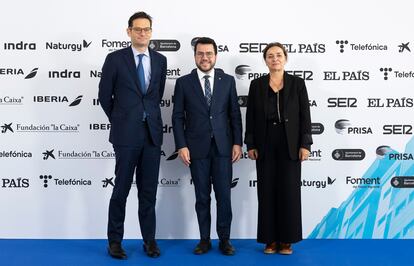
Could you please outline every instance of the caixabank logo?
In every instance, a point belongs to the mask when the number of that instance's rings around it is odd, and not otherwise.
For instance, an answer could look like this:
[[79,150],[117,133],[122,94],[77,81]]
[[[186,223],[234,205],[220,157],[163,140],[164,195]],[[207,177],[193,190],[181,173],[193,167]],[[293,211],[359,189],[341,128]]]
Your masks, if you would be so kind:
[[362,135],[373,134],[371,127],[367,126],[363,126],[357,125],[359,126],[353,126],[349,120],[345,119],[340,119],[335,122],[334,126],[336,133],[340,134],[341,135]]
[[335,42],[337,46],[340,53],[344,53],[349,50],[349,51],[360,52],[376,52],[387,51],[389,47],[385,44],[373,43],[350,43],[352,42],[345,39],[340,39],[342,40],[336,40]]
[[392,78],[395,79],[403,79],[414,80],[414,70],[396,70],[394,67],[394,69],[391,67],[380,67],[379,70],[382,74],[383,75],[383,79],[387,81],[388,80]]
[[29,159],[33,157],[33,156],[32,152],[21,150],[0,150],[0,160],[3,159],[27,159],[25,158]]
[[[326,49],[326,48],[324,43],[285,43],[281,45],[283,45],[287,52],[287,53],[312,54],[316,54],[325,53]],[[249,42],[243,42],[239,44],[239,53],[262,53],[265,48],[268,44],[269,43]]]
[[2,189],[25,189],[29,188],[30,185],[29,178],[18,177],[16,178],[7,177],[3,177],[0,179]]
[[19,51],[27,50],[32,51],[37,49],[37,44],[33,42],[29,42],[22,41],[18,42],[4,42],[3,44],[3,48],[4,50]]
[[92,42],[85,40],[82,41],[74,43],[70,42],[53,42],[55,41],[47,42],[45,44],[45,49],[48,50],[64,51],[79,52],[87,48],[91,45]]
[[334,179],[328,176],[325,180],[310,180],[306,178],[302,178],[301,183],[301,187],[304,188],[309,188],[324,189],[328,187],[328,186],[332,186],[335,183],[336,179]]
[[62,104],[66,105],[70,107],[78,106],[81,102],[84,95],[80,95],[70,100],[69,100],[68,96],[52,95],[36,95],[34,96],[33,97],[33,101],[34,103],[47,104]]
[[102,187],[104,188],[113,187],[115,186],[114,181],[114,177],[109,177],[111,178],[106,178],[102,180],[102,184],[103,182]]
[[78,133],[80,128],[80,124],[57,123],[45,124],[23,123],[15,123],[14,126],[12,121],[11,123],[4,123],[1,127],[1,134],[20,133],[46,133],[50,132],[51,133]]
[[39,177],[40,182],[41,181],[44,188],[47,188],[51,186],[60,187],[88,187],[92,186],[92,179],[88,178],[58,177],[54,176],[50,174],[43,174],[39,175]]
[[0,67],[0,78],[3,77],[21,77],[24,79],[30,79],[34,78],[37,74],[38,70],[38,68],[34,68],[30,71],[25,73],[22,68],[7,67],[1,66]]
[[179,41],[177,40],[168,40],[164,39],[162,40],[160,39],[158,40],[155,39],[150,41],[149,46],[152,50],[160,52],[174,52],[179,50],[181,46]]
[[336,149],[332,151],[332,157],[334,160],[341,161],[359,161],[364,159],[366,155],[365,151],[361,149]]
[[398,52],[401,53],[407,52],[411,52],[411,50],[409,46],[410,42],[403,42],[399,45],[398,46]]
[[[222,43],[218,44],[217,45],[217,52],[220,53],[225,52],[229,52],[229,50],[228,45],[224,44],[220,44]],[[195,47],[195,44],[200,37],[194,37],[191,41],[190,43],[192,48],[193,51]]]
[[380,177],[358,177],[346,176],[345,180],[346,184],[351,186],[354,188],[371,189],[380,188],[381,184],[381,180]]
[[[249,65],[245,65],[244,64],[236,66],[235,71],[236,78],[242,80],[252,80],[268,74],[267,72],[255,72]],[[296,76],[308,81],[312,81],[314,76],[314,74],[312,70],[286,70],[286,73]]]
[[42,153],[43,157],[43,160],[70,160],[77,159],[82,160],[86,159],[93,160],[110,159],[114,159],[115,155],[114,151],[104,150],[63,150],[57,149],[59,150],[51,149],[47,149]]
[[0,96],[0,106],[11,105],[24,105],[24,96],[14,96],[6,95],[4,96]]

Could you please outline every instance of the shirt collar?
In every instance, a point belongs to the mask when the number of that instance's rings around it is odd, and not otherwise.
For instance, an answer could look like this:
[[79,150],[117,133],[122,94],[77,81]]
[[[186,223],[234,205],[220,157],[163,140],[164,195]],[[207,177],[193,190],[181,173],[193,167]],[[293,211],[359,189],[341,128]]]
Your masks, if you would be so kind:
[[[142,52],[140,52],[137,50],[132,46],[131,47],[135,58],[140,54],[142,54]],[[147,48],[145,52],[143,54],[148,57],[149,57],[149,49]]]
[[214,68],[210,70],[210,72],[209,73],[205,73],[199,69],[197,67],[197,73],[200,80],[204,79],[205,74],[206,75],[209,75],[210,76],[210,80],[214,80],[215,69]]

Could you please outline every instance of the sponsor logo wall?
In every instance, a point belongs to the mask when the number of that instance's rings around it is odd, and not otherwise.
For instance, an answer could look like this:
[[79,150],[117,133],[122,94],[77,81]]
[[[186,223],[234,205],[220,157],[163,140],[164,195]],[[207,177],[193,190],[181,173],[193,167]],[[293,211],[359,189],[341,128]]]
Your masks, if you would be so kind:
[[[302,174],[303,230],[304,238],[414,238],[414,141],[413,134],[414,82],[414,38],[410,33],[410,21],[401,14],[407,11],[387,5],[390,25],[375,23],[366,27],[350,27],[341,29],[323,19],[325,13],[316,14],[313,20],[301,20],[308,12],[302,0],[285,3],[265,3],[271,11],[282,6],[286,11],[279,19],[290,26],[275,27],[271,12],[262,17],[263,8],[215,1],[211,2],[223,16],[217,16],[208,24],[199,17],[199,8],[189,2],[181,10],[175,6],[183,4],[154,1],[140,4],[137,10],[145,10],[154,17],[153,36],[150,47],[168,57],[168,67],[165,93],[160,103],[163,119],[164,143],[161,150],[161,165],[157,201],[157,238],[198,238],[194,190],[189,171],[177,157],[172,132],[171,117],[176,79],[187,74],[194,68],[193,49],[196,39],[201,36],[213,37],[219,46],[217,66],[235,77],[244,123],[250,81],[268,73],[261,54],[268,42],[281,41],[289,53],[287,72],[305,79],[309,96],[314,143],[309,160],[303,163]],[[111,125],[102,111],[97,95],[102,63],[107,53],[130,46],[130,42],[125,32],[127,19],[136,9],[124,10],[112,3],[102,7],[98,15],[94,6],[86,7],[82,1],[75,0],[63,15],[58,6],[33,6],[33,10],[48,8],[48,14],[27,13],[24,21],[38,21],[30,27],[15,19],[20,10],[17,3],[9,3],[11,11],[0,17],[1,24],[13,24],[25,30],[21,33],[5,28],[0,43],[0,201],[0,236],[6,238],[105,238],[109,199],[115,182],[114,170],[115,154],[108,140]],[[248,160],[245,146],[242,159],[234,165],[232,185],[233,215],[232,238],[255,238],[257,218],[256,179],[255,162]],[[124,238],[140,238],[135,182],[128,200]],[[331,11],[332,19],[356,10],[351,4]],[[392,31],[396,19],[408,21],[398,25],[399,35]],[[291,19],[289,9],[295,10],[298,19]],[[253,16],[251,25],[245,21],[247,13]],[[215,201],[213,192],[212,215],[215,220]],[[68,15],[79,12],[86,15],[74,18]],[[364,19],[355,18],[357,25],[364,25]],[[238,10],[231,14],[220,10]],[[217,237],[212,223],[212,237]],[[177,9],[175,16],[168,11]]]

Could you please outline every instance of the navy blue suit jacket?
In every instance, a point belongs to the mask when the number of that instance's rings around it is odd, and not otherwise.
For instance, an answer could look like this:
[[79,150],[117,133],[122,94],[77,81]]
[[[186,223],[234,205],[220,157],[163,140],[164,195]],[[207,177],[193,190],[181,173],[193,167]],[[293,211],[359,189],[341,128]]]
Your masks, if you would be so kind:
[[134,57],[131,46],[108,54],[102,69],[101,79],[99,85],[99,101],[111,124],[109,141],[114,145],[133,146],[137,146],[141,144],[144,137],[142,133],[145,125],[142,121],[144,109],[147,115],[147,122],[153,143],[157,146],[162,146],[162,120],[160,106],[160,102],[164,92],[166,76],[167,62],[166,57],[157,52],[149,49],[151,64],[151,77],[149,86],[145,96],[140,90]]
[[233,77],[224,73],[221,69],[215,69],[213,93],[212,98],[211,107],[208,106],[195,68],[191,73],[180,78],[176,82],[174,96],[174,105],[172,119],[175,142],[177,149],[188,147],[191,159],[202,159],[207,157],[209,153],[211,141],[213,136],[217,145],[218,151],[221,156],[231,156],[233,144],[242,145],[242,123],[235,82]]

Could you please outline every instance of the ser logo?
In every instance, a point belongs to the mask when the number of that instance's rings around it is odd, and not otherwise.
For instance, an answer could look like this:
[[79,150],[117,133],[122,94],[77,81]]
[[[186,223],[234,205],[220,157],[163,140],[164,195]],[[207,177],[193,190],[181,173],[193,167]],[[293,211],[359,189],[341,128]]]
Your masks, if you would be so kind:
[[395,125],[384,125],[383,128],[383,135],[412,135],[412,125],[406,125],[408,124],[402,125],[403,124],[399,124]]
[[338,98],[328,98],[327,103],[328,101],[328,103],[327,107],[331,108],[335,107],[344,108],[356,108],[357,106],[357,98],[346,98],[340,97]]

